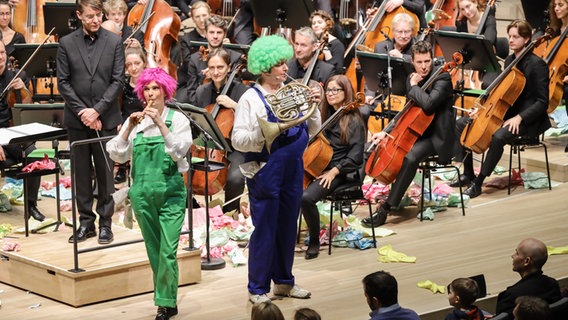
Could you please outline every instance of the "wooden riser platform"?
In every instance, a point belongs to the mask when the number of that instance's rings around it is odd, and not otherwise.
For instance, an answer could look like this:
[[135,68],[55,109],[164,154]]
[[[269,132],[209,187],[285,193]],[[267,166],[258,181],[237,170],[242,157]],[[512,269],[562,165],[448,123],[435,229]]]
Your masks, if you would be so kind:
[[[85,271],[73,272],[74,264],[72,244],[66,242],[71,232],[68,227],[66,232],[55,232],[47,234],[32,234],[29,238],[22,237],[17,240],[22,246],[22,250],[18,252],[1,252],[0,271],[0,281],[56,300],[76,307],[84,305],[153,291],[152,274],[143,242],[79,254],[79,268]],[[201,279],[201,266],[200,251],[188,251],[178,249],[178,263],[180,272],[179,285],[198,283]],[[141,239],[140,233],[114,226],[115,242]],[[99,246],[94,237],[79,245],[79,249]]]

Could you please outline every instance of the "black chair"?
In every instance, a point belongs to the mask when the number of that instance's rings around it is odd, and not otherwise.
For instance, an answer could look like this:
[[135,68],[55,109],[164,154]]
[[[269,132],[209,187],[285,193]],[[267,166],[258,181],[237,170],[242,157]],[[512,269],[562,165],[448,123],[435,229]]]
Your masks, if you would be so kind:
[[[349,180],[344,184],[335,189],[331,194],[323,199],[330,202],[329,240],[328,255],[330,255],[332,246],[333,218],[334,208],[339,207],[340,217],[344,216],[342,208],[343,204],[347,203],[351,204],[353,202],[358,201],[367,202],[370,220],[373,216],[371,201],[365,198],[362,189],[362,180],[359,176],[363,176],[358,171],[354,178]],[[376,246],[375,229],[371,227],[374,249]]]
[[495,320],[505,320],[509,319],[509,314],[505,312],[501,312],[503,313],[500,313],[490,318],[490,319]]
[[563,297],[562,299],[549,305],[550,313],[550,319],[555,320],[568,319],[568,297]]
[[539,137],[532,137],[520,136],[515,139],[510,145],[509,168],[508,193],[510,196],[511,190],[511,182],[512,178],[511,174],[512,168],[512,163],[513,153],[517,154],[518,162],[518,169],[520,173],[521,167],[521,152],[527,149],[542,147],[544,150],[546,165],[549,190],[551,190],[551,184],[549,164],[548,158],[547,147],[542,141]]
[[[429,193],[431,199],[432,197],[432,184],[431,173],[434,171],[449,169],[456,172],[456,176],[459,179],[460,172],[458,167],[450,163],[440,163],[438,155],[434,155],[428,157],[423,161],[419,164],[419,170],[422,170],[421,200],[420,201],[420,221],[423,221],[424,203],[425,181],[426,177],[429,177]],[[462,215],[465,216],[465,208],[463,198],[463,193],[462,186],[459,187],[460,193],[461,205],[462,211]]]
[[508,38],[504,37],[497,37],[495,45],[496,52],[496,56],[502,59],[505,59],[509,54],[509,49]]

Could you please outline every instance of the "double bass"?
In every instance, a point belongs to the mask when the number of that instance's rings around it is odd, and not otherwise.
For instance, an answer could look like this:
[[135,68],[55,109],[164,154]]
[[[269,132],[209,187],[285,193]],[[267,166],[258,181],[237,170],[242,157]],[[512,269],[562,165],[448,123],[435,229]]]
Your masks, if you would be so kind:
[[[226,164],[223,169],[210,172],[206,175],[204,171],[194,171],[192,175],[192,189],[195,194],[201,195],[205,195],[205,188],[206,182],[208,187],[207,194],[212,195],[217,193],[223,189],[226,183],[228,171],[229,162],[226,155],[226,152],[214,149],[209,149],[208,160],[219,162]],[[234,114],[232,109],[222,107],[217,103],[206,106],[205,108],[212,116],[215,120],[221,132],[226,139],[230,139],[234,121]],[[221,95],[226,95],[237,74],[244,68],[247,62],[243,62],[236,66],[228,78],[220,94]],[[205,148],[192,146],[191,152],[193,158],[205,158]]]
[[[415,27],[413,31],[413,36],[417,35],[419,23],[418,17],[414,14],[401,6],[389,13],[386,12],[386,5],[389,1],[384,1],[375,12],[367,19],[362,27],[358,31],[349,45],[345,50],[344,59],[346,59],[352,54],[353,54],[356,48],[362,45],[371,48],[373,48],[376,43],[386,39],[382,32],[383,28],[389,32],[384,33],[390,38],[392,38],[393,30],[391,30],[392,20],[397,13],[407,13],[413,18]],[[358,63],[356,57],[354,57],[349,64],[345,74],[354,86],[356,91],[363,91],[364,85],[362,77],[357,75]]]
[[178,34],[180,30],[181,20],[168,3],[163,0],[150,0],[144,5],[138,3],[130,10],[127,20],[127,24],[135,29],[139,25],[146,21],[148,22],[139,28],[144,34],[144,47],[147,53],[147,67],[152,68],[159,67],[166,71],[175,79],[177,79],[177,66],[170,59],[170,50],[173,44],[177,42]]
[[44,31],[45,26],[43,10],[43,7],[46,1],[44,0],[21,0],[17,6],[13,8],[12,21],[15,30],[23,34],[27,43],[40,43],[49,37]]
[[502,125],[504,117],[507,111],[515,102],[522,92],[526,83],[526,78],[516,67],[519,61],[532,51],[535,46],[541,43],[550,37],[551,35],[545,34],[527,45],[523,50],[491,84],[482,95],[476,99],[475,104],[480,110],[476,117],[469,122],[462,133],[460,140],[462,145],[476,153],[480,154],[489,148],[492,136]]
[[342,114],[348,113],[354,109],[359,107],[365,102],[365,96],[362,92],[357,93],[354,101],[337,109],[335,113],[322,124],[320,130],[309,139],[308,146],[303,155],[304,169],[304,189],[326,169],[333,155],[333,150],[329,142],[323,134],[326,129],[337,122]]
[[[435,114],[428,115],[411,99],[406,104],[404,108],[389,124],[384,130],[390,133],[376,145],[367,162],[365,168],[366,174],[386,185],[391,184],[396,178],[401,169],[404,158],[418,139],[426,130],[430,126]],[[453,54],[454,61],[447,62],[445,65],[437,69],[423,85],[421,89],[425,90],[431,86],[439,75],[443,72],[447,72],[451,69],[460,64],[463,58],[458,52]]]

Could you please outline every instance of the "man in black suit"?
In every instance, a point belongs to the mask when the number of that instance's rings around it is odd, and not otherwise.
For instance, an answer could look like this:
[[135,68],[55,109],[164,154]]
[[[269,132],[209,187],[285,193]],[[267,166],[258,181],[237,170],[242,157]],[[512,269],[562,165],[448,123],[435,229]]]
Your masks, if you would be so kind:
[[[204,80],[209,77],[207,65],[204,57],[207,54],[198,51],[192,54],[188,57],[184,55],[184,65],[187,65],[188,74],[187,91],[188,95],[187,96],[188,101],[181,101],[184,102],[188,102],[192,104],[196,104],[196,91],[199,85],[203,84]],[[226,35],[228,22],[218,15],[213,15],[206,20],[205,24],[206,36],[208,44],[207,52],[210,52],[217,48],[221,48]],[[228,52],[230,56],[231,66],[234,67],[240,59],[241,55],[239,52],[225,48],[224,50]]]
[[[67,128],[70,142],[87,139],[115,135],[117,126],[122,122],[118,103],[118,99],[124,79],[125,67],[123,46],[120,37],[100,27],[103,17],[101,0],[77,0],[77,17],[83,23],[81,28],[60,39],[57,57],[57,68],[58,88],[65,101],[64,122]],[[114,203],[111,195],[114,191],[113,177],[112,173],[113,163],[106,152],[105,143],[95,143],[77,147],[74,163],[77,208],[80,216],[80,225],[77,231],[76,241],[80,242],[96,235],[95,224],[96,214],[92,211],[93,195],[91,168],[93,162],[98,192],[96,210],[99,216],[99,243],[106,244],[114,241],[111,228]],[[70,242],[76,240],[71,235]]]
[[[478,176],[474,176],[472,156],[468,154],[463,161],[464,167],[464,174],[460,176],[459,182],[463,185],[471,183],[470,187],[463,192],[471,198],[479,196],[482,192],[482,185],[485,178],[489,176],[497,165],[503,153],[505,145],[511,143],[519,136],[526,136],[535,138],[551,126],[547,113],[549,94],[549,72],[546,63],[533,53],[529,52],[516,64],[516,68],[526,77],[526,83],[519,97],[507,111],[504,117],[503,125],[492,136],[490,145]],[[532,28],[526,20],[515,20],[507,28],[509,39],[509,47],[514,52],[505,59],[505,66],[509,65],[520,55],[531,40]],[[464,129],[469,117],[464,117],[458,121],[457,126],[458,138]],[[476,117],[475,110],[470,117]]]
[[[412,46],[412,60],[415,70],[409,77],[407,81],[407,99],[411,99],[428,115],[434,115],[433,120],[425,131],[414,144],[404,158],[401,169],[396,177],[386,202],[379,206],[371,218],[364,219],[361,223],[367,226],[379,226],[385,223],[388,214],[393,206],[397,206],[400,202],[416,173],[419,163],[429,156],[437,154],[441,163],[450,162],[452,146],[454,142],[454,135],[452,131],[447,129],[455,127],[455,117],[452,106],[454,100],[451,79],[450,75],[446,72],[440,74],[425,91],[422,86],[433,74],[433,60],[432,47],[429,42],[419,41]],[[380,132],[373,135],[372,140],[375,145],[387,136],[387,132]]]
[[521,280],[509,287],[498,295],[496,309],[496,314],[505,312],[511,315],[515,306],[515,301],[517,297],[524,296],[535,296],[543,299],[549,303],[553,303],[561,299],[561,294],[558,282],[554,279],[543,274],[542,267],[546,263],[548,256],[546,245],[542,241],[532,238],[527,238],[520,242],[512,256],[512,270],[516,272],[521,276]]
[[287,62],[288,68],[288,74],[291,78],[298,79],[302,79],[313,59],[318,59],[316,62],[312,73],[310,79],[318,82],[323,86],[331,76],[335,74],[335,69],[333,65],[320,60],[314,54],[317,49],[318,43],[317,37],[313,30],[309,27],[304,27],[295,31],[294,44],[294,58]]

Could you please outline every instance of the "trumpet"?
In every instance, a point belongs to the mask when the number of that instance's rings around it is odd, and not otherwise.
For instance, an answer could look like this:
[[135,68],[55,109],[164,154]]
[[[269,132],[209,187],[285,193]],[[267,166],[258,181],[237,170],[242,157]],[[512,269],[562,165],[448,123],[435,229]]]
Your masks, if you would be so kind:
[[318,103],[312,99],[311,88],[298,82],[292,82],[281,88],[274,94],[268,94],[265,98],[271,110],[274,114],[281,122],[273,123],[258,117],[258,122],[265,140],[266,146],[269,152],[272,144],[278,135],[288,129],[300,124],[308,119],[318,107]]

